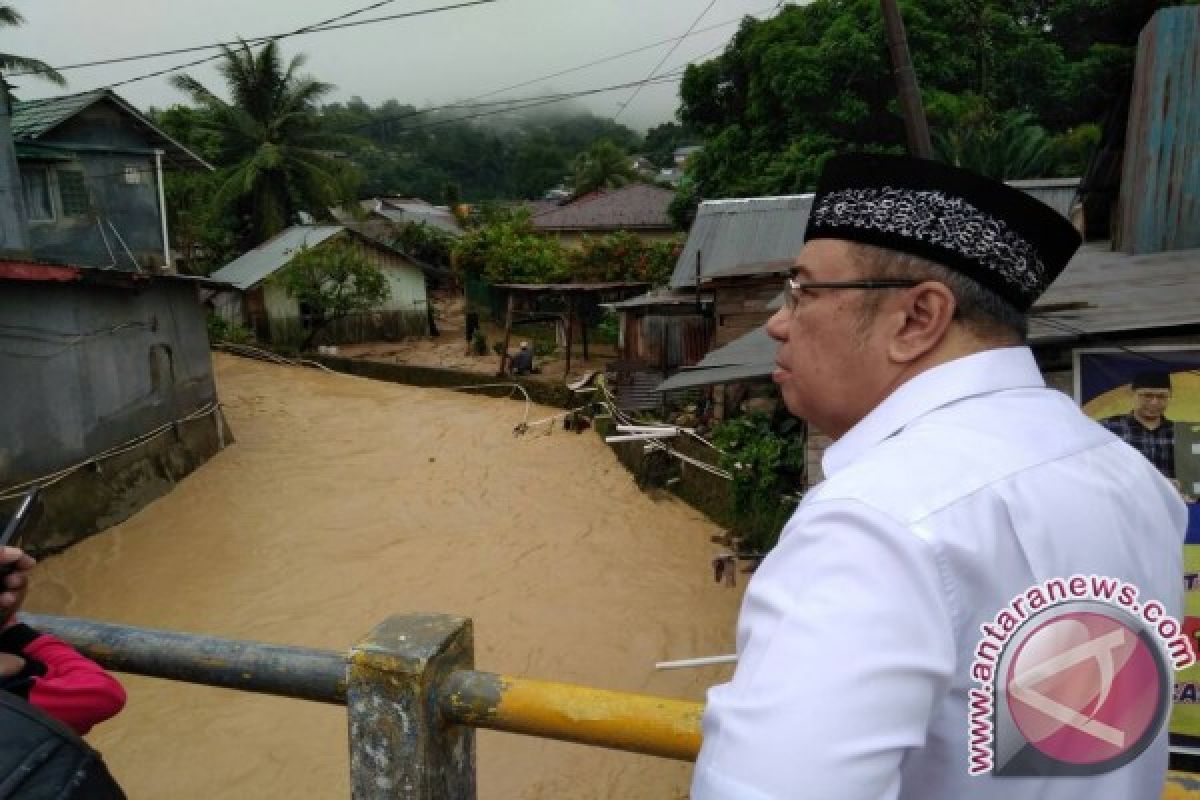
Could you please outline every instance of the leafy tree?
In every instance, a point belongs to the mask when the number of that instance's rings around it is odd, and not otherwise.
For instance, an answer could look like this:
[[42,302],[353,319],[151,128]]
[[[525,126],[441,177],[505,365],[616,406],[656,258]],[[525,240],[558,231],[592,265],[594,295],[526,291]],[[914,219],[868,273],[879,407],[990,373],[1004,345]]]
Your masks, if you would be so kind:
[[656,165],[662,168],[674,168],[674,153],[677,148],[687,146],[699,144],[700,140],[696,133],[688,126],[679,124],[675,122],[666,122],[649,129],[646,134],[642,148],[647,158]]
[[301,349],[309,348],[319,332],[336,320],[352,313],[368,311],[381,305],[391,294],[384,274],[365,257],[360,250],[345,242],[334,242],[315,248],[303,248],[276,276],[291,297],[297,298],[303,312],[307,312],[309,327]]
[[222,180],[213,200],[219,207],[231,209],[247,218],[247,230],[240,232],[243,246],[255,245],[287,226],[299,210],[320,210],[349,198],[354,180],[353,172],[330,157],[327,150],[347,145],[347,137],[322,131],[315,104],[332,86],[298,74],[305,60],[300,54],[284,66],[276,41],[270,41],[256,53],[244,43],[236,50],[225,46],[219,67],[232,101],[226,102],[189,75],[177,75],[171,80],[176,87],[188,92],[205,113],[199,120],[200,131],[217,138],[216,161],[222,168]]
[[940,160],[998,179],[1017,179],[1042,177],[1053,174],[1055,158],[1059,155],[1053,140],[1042,127],[1034,123],[1031,113],[1010,111],[1000,115],[988,115],[956,129],[934,132],[935,150]]
[[[7,53],[0,53],[0,71],[19,71],[33,74],[63,87],[66,83],[66,79],[52,67],[41,61],[33,58]],[[13,7],[9,5],[0,5],[0,28],[9,27],[17,27],[24,23],[24,17]]]
[[450,268],[452,261],[452,254],[454,246],[454,238],[440,230],[423,222],[409,221],[400,228],[391,244],[412,257],[431,265]]
[[601,139],[595,143],[586,151],[578,155],[574,162],[574,192],[578,196],[603,188],[623,186],[636,179],[637,175],[632,165],[632,158],[614,142],[608,139]]
[[[699,198],[810,191],[826,159],[847,150],[904,152],[905,144],[878,0],[814,0],[809,4],[786,6],[770,20],[746,19],[721,56],[687,69],[681,88],[680,121],[703,137],[704,149],[688,164],[692,185],[680,189],[675,218],[683,220]],[[933,130],[942,137],[943,150],[964,164],[985,163],[993,174],[1056,174],[1077,169],[1088,139],[1064,138],[1070,130],[1097,123],[1130,83],[1138,32],[1155,9],[1169,4],[1161,0],[914,0],[902,4],[911,51]],[[988,142],[999,146],[999,152],[983,153]]]
[[585,237],[581,248],[568,252],[568,266],[572,280],[589,281],[647,281],[653,286],[664,286],[668,281],[682,248],[682,243],[678,241],[647,243],[634,234],[622,230],[599,238]]
[[556,239],[536,233],[531,225],[528,212],[523,210],[514,212],[493,211],[483,224],[459,238],[454,246],[454,263],[464,274],[482,277],[492,283],[518,282],[529,283],[547,283],[567,280],[570,276],[570,269],[566,255]]

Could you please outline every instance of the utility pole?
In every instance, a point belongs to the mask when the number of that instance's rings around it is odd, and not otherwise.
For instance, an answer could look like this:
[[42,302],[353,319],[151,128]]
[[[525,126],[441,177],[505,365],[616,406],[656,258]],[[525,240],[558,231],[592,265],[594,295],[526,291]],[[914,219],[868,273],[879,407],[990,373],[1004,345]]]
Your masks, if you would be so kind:
[[888,43],[910,154],[915,157],[933,159],[933,152],[929,131],[916,76],[910,57],[903,20],[895,0],[880,0]]

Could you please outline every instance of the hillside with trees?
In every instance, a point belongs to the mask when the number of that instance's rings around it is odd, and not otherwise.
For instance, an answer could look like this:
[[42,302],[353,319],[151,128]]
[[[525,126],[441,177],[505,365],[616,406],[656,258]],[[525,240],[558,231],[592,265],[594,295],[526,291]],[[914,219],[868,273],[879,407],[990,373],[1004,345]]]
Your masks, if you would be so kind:
[[[1100,124],[1130,84],[1138,32],[1156,9],[1170,3],[1159,0],[926,0],[901,4],[914,63],[940,158],[1001,178],[1080,175],[1100,137]],[[676,202],[676,219],[684,221],[699,198],[763,195],[811,190],[825,159],[842,150],[904,152],[904,136],[878,0],[815,0],[810,4],[787,6],[768,21],[747,18],[721,56],[687,69],[681,87],[680,120],[704,138],[704,149],[689,163],[690,180]]]

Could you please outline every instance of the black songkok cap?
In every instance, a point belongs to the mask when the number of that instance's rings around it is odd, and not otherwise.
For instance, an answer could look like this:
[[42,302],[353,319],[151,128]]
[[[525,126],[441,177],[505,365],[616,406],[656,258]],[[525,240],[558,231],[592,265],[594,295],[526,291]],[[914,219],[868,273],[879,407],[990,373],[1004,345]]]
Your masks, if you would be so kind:
[[1171,377],[1169,372],[1158,370],[1140,372],[1133,377],[1131,388],[1134,390],[1143,389],[1171,389]]
[[1020,311],[1027,311],[1064,268],[1082,241],[1078,233],[1062,215],[1021,191],[994,180],[935,161],[896,156],[854,154],[835,157],[828,162],[819,181],[804,239],[832,238],[867,244],[919,256],[960,272],[1000,295]]

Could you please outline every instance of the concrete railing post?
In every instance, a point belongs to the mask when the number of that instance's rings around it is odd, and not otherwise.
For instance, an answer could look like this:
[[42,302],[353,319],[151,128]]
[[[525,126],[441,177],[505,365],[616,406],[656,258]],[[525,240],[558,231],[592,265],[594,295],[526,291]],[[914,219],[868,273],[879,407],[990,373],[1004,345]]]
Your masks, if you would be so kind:
[[391,616],[351,650],[347,681],[347,701],[350,740],[352,797],[356,800],[433,800],[443,798],[475,800],[476,789],[474,728],[448,723],[441,714],[436,687],[451,671],[473,668],[473,633],[470,619],[445,615],[417,614]]

